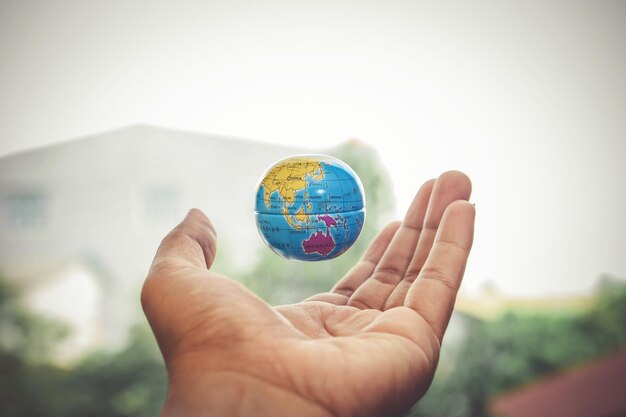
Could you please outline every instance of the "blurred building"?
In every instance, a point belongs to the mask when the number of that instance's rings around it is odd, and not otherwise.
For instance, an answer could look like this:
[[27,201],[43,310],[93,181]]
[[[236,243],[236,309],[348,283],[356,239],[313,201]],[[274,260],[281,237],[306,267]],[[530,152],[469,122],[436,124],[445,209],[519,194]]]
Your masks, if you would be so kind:
[[597,360],[584,365],[543,379],[533,384],[519,388],[496,398],[491,403],[489,408],[492,415],[496,417],[613,417],[626,416],[626,350],[622,350],[614,354]]
[[161,239],[184,215],[190,207],[199,207],[212,218],[218,231],[219,246],[217,264],[224,269],[246,267],[261,245],[253,220],[253,202],[256,184],[263,171],[277,160],[292,154],[306,152],[300,148],[261,144],[230,138],[189,133],[146,126],[134,126],[0,158],[0,276],[24,288],[24,301],[31,307],[51,317],[69,320],[76,332],[67,342],[78,352],[96,346],[116,344],[123,341],[128,325],[139,318],[139,291],[155,251]]

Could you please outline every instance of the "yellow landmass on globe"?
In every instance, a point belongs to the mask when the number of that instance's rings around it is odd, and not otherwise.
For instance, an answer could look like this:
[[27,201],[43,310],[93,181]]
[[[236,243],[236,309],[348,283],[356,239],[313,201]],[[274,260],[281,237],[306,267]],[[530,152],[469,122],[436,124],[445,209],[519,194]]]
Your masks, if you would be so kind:
[[297,192],[306,187],[306,176],[308,175],[316,180],[320,180],[324,178],[324,171],[320,160],[315,158],[304,158],[293,161],[293,160],[277,166],[270,170],[261,183],[264,187],[264,200],[267,207],[270,207],[270,196],[274,191],[278,191],[284,202],[285,208],[284,212],[286,212],[286,204],[293,204]]
[[290,226],[296,229],[302,229],[302,226],[299,225],[294,222],[293,217],[293,216],[288,213],[286,209],[286,207],[284,207],[282,211],[282,214],[285,216],[286,220]]
[[295,223],[294,220],[298,222],[304,222],[309,223],[310,219],[310,215],[304,212],[304,206],[300,207],[300,209],[294,215],[290,215],[287,210],[286,206],[282,209],[282,213],[285,217],[287,221],[290,226],[296,229],[302,229],[302,226]]
[[306,213],[305,214],[304,207],[303,205],[296,213],[294,216],[297,221],[300,222],[304,222],[309,223],[310,219],[310,215]]

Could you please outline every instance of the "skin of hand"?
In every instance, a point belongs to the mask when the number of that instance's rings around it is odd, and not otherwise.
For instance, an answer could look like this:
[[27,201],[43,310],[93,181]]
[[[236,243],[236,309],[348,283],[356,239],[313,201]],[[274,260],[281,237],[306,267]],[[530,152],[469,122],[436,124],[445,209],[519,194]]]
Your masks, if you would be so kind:
[[437,365],[442,338],[451,315],[473,239],[475,209],[469,202],[471,183],[467,176],[457,171],[450,171],[425,183],[418,192],[403,221],[391,223],[373,241],[359,262],[327,293],[318,294],[297,304],[272,307],[239,283],[210,270],[216,251],[216,232],[210,220],[199,210],[193,208],[183,221],[163,239],[142,290],[141,299],[144,310],[163,355],[169,375],[169,390],[160,416],[252,416],[293,417],[403,416],[428,389]]

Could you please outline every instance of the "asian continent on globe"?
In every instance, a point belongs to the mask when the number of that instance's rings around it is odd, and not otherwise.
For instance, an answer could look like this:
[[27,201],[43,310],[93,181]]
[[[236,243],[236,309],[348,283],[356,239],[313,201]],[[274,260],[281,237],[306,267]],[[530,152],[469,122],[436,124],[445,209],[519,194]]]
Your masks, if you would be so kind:
[[286,258],[307,261],[317,261],[335,258],[350,248],[359,236],[365,220],[365,201],[363,187],[357,175],[347,164],[336,158],[324,155],[300,155],[286,158],[272,165],[262,177],[257,188],[255,210],[257,228],[264,242],[276,253]]

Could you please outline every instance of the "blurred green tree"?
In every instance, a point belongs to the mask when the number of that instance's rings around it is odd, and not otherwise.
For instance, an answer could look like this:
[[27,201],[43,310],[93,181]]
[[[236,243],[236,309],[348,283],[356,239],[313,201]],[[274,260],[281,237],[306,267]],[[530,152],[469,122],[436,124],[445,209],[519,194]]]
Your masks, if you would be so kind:
[[5,417],[57,417],[65,416],[88,417],[108,416],[145,417],[157,415],[166,391],[166,372],[152,335],[146,324],[138,325],[131,330],[128,344],[122,350],[115,352],[102,352],[89,356],[71,368],[57,366],[51,362],[55,347],[68,333],[68,328],[62,324],[42,317],[27,311],[19,304],[19,291],[0,278],[0,416]]
[[42,392],[40,384],[46,385],[48,381],[55,381],[63,375],[64,371],[47,364],[57,342],[63,339],[68,332],[68,328],[59,323],[43,318],[28,311],[21,306],[19,300],[19,292],[15,285],[10,285],[7,280],[0,278],[0,408],[2,416],[47,416],[47,395]]
[[20,293],[17,287],[11,284],[0,276],[0,351],[9,354],[17,354],[26,360],[44,362],[53,354],[54,346],[69,334],[69,328],[61,323],[34,314],[21,306],[19,297]]
[[167,382],[166,372],[159,351],[149,328],[145,323],[132,328],[128,344],[120,351],[112,353],[99,353],[87,357],[75,368],[66,380],[67,391],[74,397],[72,409],[64,415],[80,416],[124,416],[147,417],[157,415],[165,397]]

